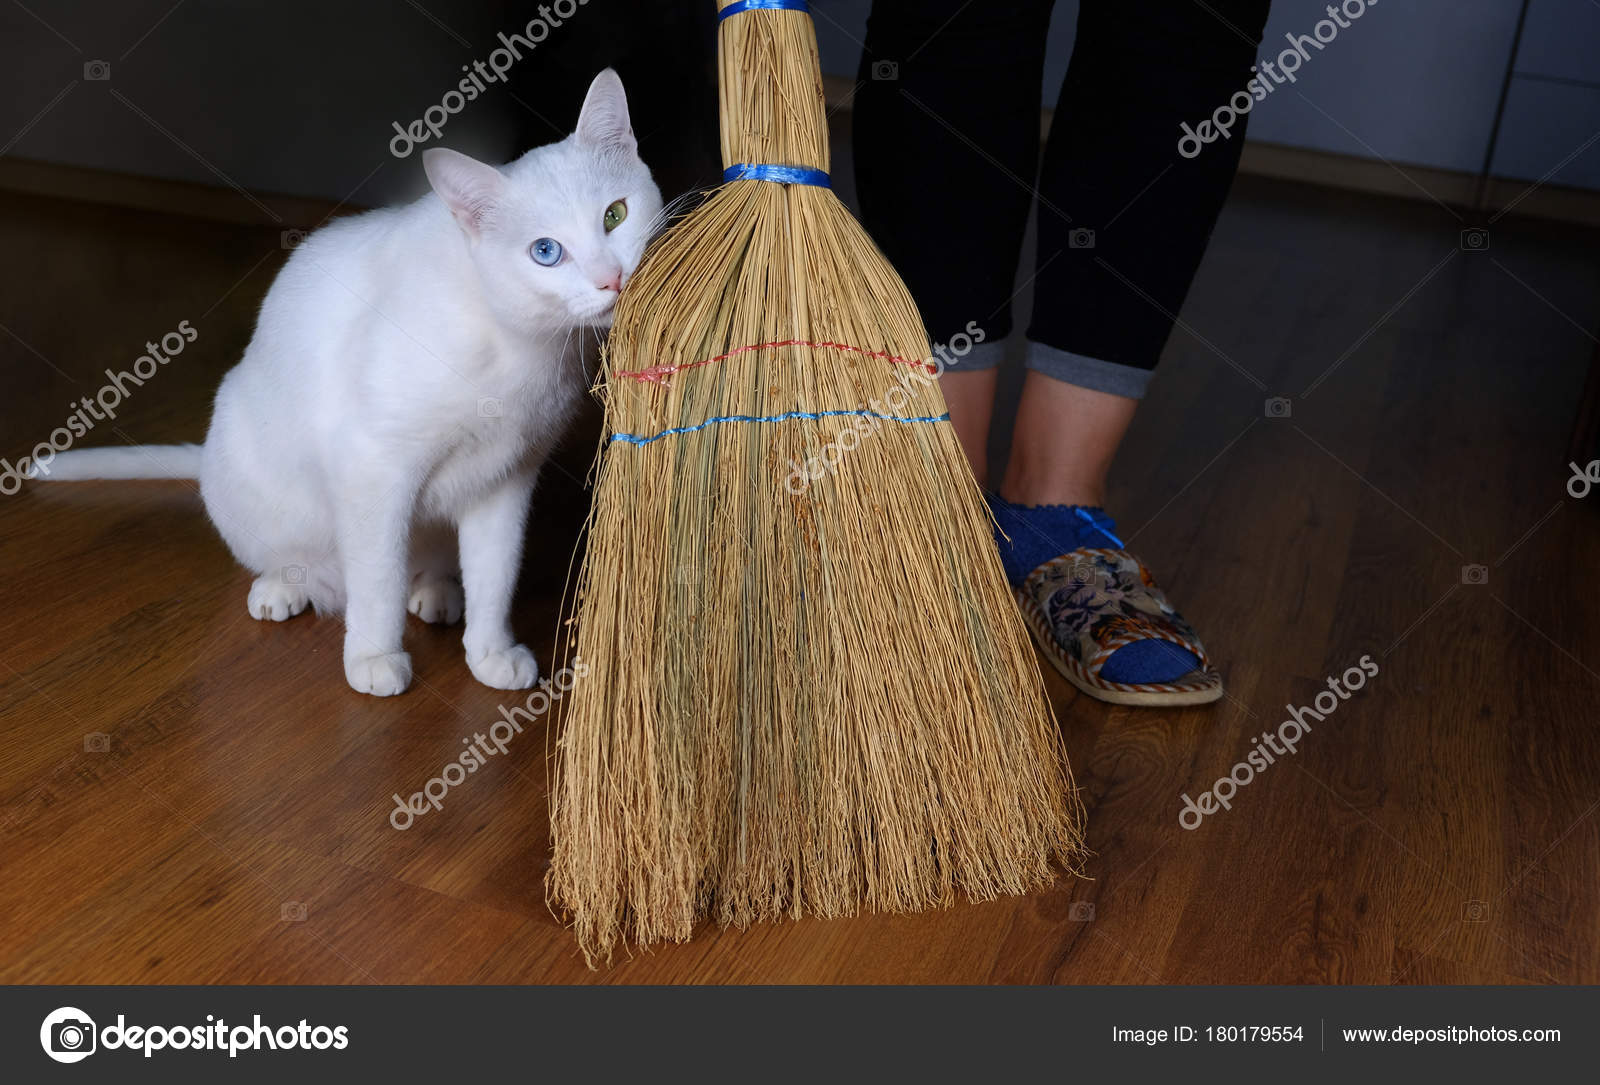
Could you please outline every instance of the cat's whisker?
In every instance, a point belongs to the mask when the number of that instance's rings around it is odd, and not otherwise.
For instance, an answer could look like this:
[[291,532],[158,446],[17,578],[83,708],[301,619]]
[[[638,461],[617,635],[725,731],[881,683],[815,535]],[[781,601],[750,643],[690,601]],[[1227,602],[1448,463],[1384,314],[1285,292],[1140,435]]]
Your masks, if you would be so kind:
[[716,189],[712,187],[702,186],[687,190],[666,203],[658,213],[649,221],[646,231],[647,236],[653,239],[675,220],[685,217]]

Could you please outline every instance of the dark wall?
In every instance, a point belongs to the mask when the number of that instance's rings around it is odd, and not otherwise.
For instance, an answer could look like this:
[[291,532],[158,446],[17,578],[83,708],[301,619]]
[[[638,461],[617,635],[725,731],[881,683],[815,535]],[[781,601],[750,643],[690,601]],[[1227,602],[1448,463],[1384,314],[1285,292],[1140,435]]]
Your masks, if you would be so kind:
[[[464,64],[490,61],[502,35],[525,33],[541,4],[499,0],[189,0],[175,8],[171,0],[30,0],[27,6],[0,3],[0,148],[9,155],[278,193],[378,204],[420,191],[423,183],[418,155],[394,155],[395,122],[406,128],[458,86]],[[713,178],[716,162],[713,5],[635,0],[539,0],[552,12],[571,8],[570,18],[552,18],[542,40],[511,61],[504,80],[483,81],[487,91],[446,119],[437,142],[494,161],[570,131],[589,78],[607,64],[618,67],[629,93],[643,152],[669,192]]]

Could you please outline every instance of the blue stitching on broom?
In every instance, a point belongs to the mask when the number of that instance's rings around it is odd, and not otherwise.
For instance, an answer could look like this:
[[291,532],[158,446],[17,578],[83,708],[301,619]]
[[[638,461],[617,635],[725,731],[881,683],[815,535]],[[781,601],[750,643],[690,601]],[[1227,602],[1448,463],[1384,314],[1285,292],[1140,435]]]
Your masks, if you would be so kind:
[[855,416],[907,423],[931,423],[950,420],[949,412],[935,416],[896,416],[863,409],[812,412],[796,411],[770,416],[735,415],[714,417],[696,425],[672,428],[650,436],[620,433],[613,434],[609,440],[637,445],[644,445],[671,436],[696,432],[713,425],[728,422],[761,423],[779,422],[797,419],[817,419],[840,416]]

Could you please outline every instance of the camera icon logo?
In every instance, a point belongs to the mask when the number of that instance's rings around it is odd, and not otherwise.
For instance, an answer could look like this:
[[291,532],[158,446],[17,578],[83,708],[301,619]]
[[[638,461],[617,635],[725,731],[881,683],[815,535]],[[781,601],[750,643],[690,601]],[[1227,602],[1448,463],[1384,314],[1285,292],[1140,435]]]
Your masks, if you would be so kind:
[[1272,397],[1265,400],[1264,407],[1265,418],[1288,418],[1292,416],[1292,404],[1290,399],[1286,397]]
[[1490,244],[1490,237],[1487,229],[1474,227],[1461,230],[1460,248],[1465,252],[1485,252],[1489,250]]
[[85,735],[84,742],[84,748],[86,753],[108,753],[110,749],[110,734],[101,732],[92,732]]
[[502,417],[502,401],[495,397],[483,397],[478,400],[478,413],[481,418],[496,419]]
[[308,910],[306,905],[302,902],[296,901],[288,901],[282,903],[280,910],[280,920],[286,922],[304,922],[307,918]]
[[63,1007],[53,1011],[45,1018],[40,1032],[41,1044],[46,1054],[55,1061],[68,1064],[78,1062],[95,1052],[97,1045],[97,1029],[90,1016],[75,1007]]
[[1488,918],[1488,903],[1481,900],[1470,900],[1465,902],[1464,911],[1464,922],[1485,922]]
[[84,63],[83,70],[83,76],[86,81],[108,81],[111,76],[111,69],[109,63],[103,60],[91,60]]
[[280,232],[280,244],[282,249],[291,250],[297,247],[307,239],[309,232],[299,229],[289,229]]
[[1488,567],[1480,564],[1471,564],[1462,566],[1462,584],[1467,585],[1483,585],[1488,583],[1489,577]]
[[1080,227],[1070,231],[1068,237],[1068,245],[1070,249],[1095,249],[1096,237],[1095,229]]
[[1091,901],[1076,901],[1069,904],[1068,917],[1069,921],[1076,922],[1089,922],[1095,920],[1095,903]]
[[1093,561],[1077,561],[1072,564],[1067,571],[1067,578],[1074,586],[1083,587],[1099,584],[1099,572]]
[[872,62],[871,69],[871,78],[876,81],[894,81],[899,79],[899,66],[897,61],[889,60],[881,60]]
[[307,580],[307,570],[305,566],[296,564],[291,564],[281,567],[281,578],[283,583],[287,585],[304,585]]

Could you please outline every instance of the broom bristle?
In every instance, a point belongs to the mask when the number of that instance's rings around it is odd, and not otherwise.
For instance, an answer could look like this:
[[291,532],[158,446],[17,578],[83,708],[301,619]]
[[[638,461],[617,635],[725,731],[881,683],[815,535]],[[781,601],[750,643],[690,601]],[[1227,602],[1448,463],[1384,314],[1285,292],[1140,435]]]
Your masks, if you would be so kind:
[[[1000,566],[984,504],[951,426],[928,362],[930,348],[909,293],[845,207],[828,189],[744,179],[727,185],[652,247],[620,299],[604,368],[608,432],[578,585],[576,653],[591,669],[574,690],[556,754],[550,899],[571,917],[586,957],[608,959],[617,943],[687,939],[703,917],[737,925],[783,916],[905,911],[1028,891],[1077,863],[1080,811],[1035,658]],[[729,161],[826,166],[826,140],[813,28],[803,13],[765,10],[732,16],[721,27],[724,154]]]

